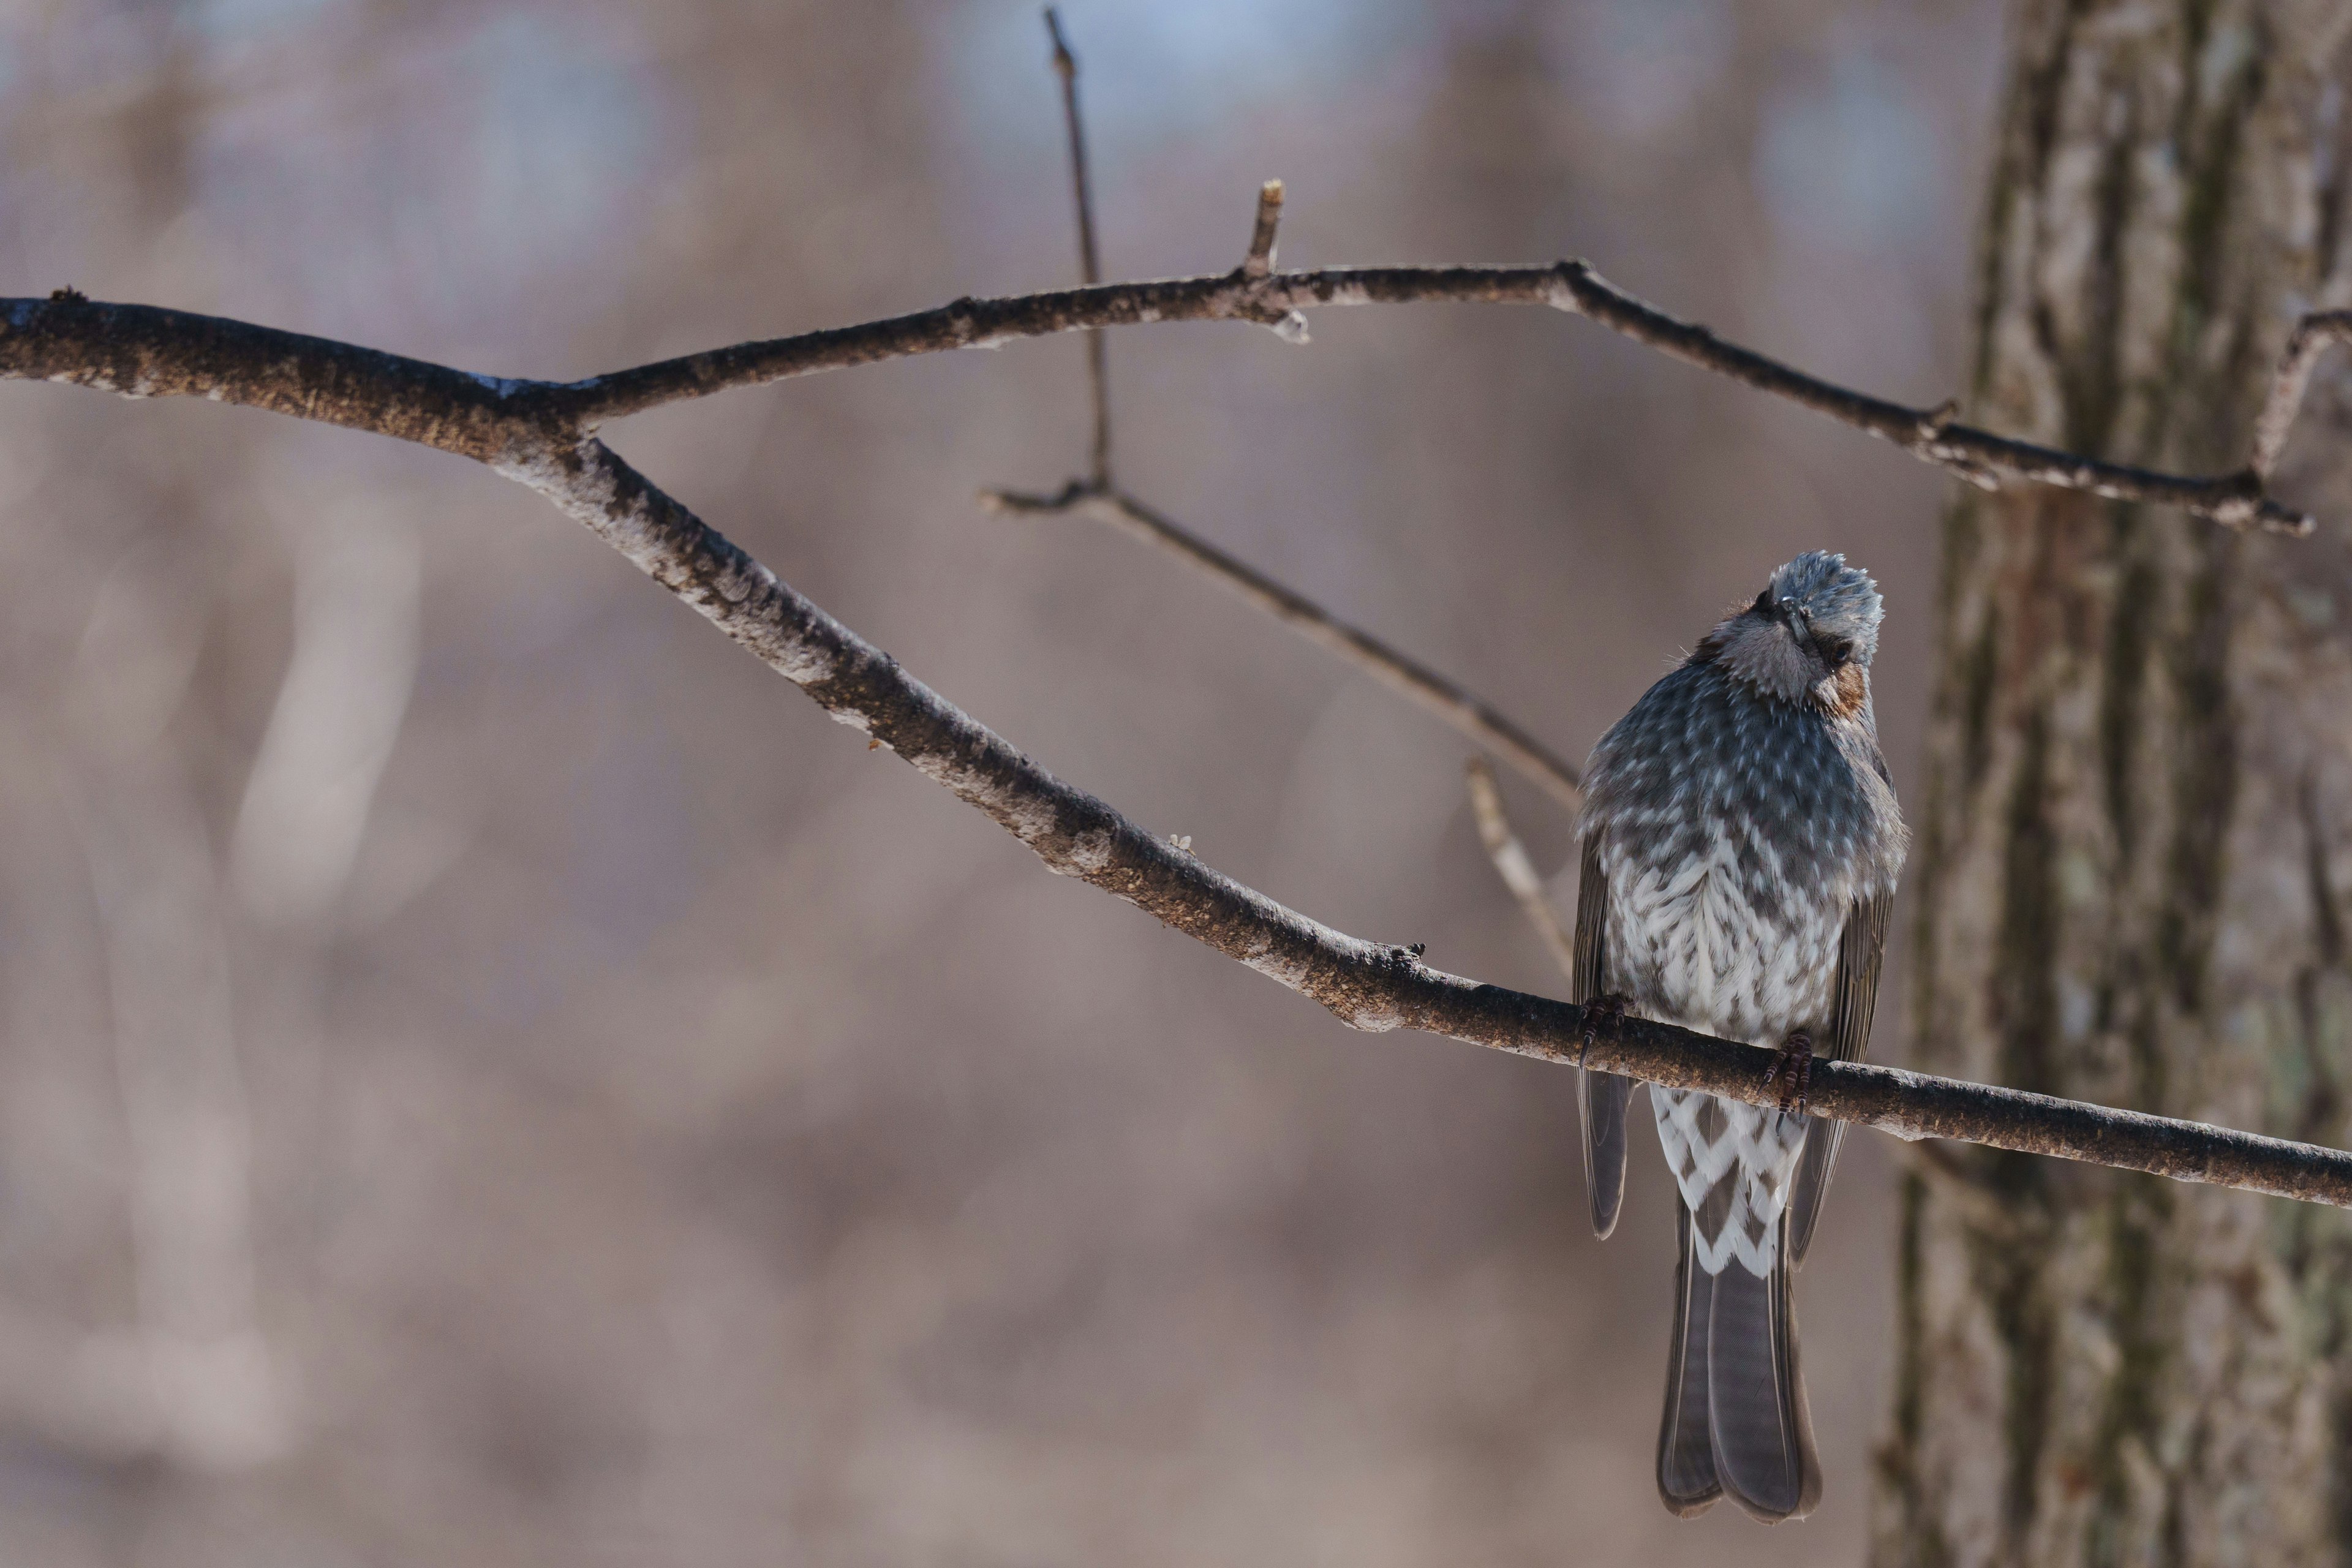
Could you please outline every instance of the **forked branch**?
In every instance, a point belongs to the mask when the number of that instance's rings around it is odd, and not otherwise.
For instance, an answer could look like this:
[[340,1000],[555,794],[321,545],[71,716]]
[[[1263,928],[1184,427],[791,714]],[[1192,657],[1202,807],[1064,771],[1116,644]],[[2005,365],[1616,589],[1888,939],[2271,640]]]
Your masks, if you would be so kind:
[[[1830,384],[1666,314],[1608,283],[1580,259],[1548,265],[1347,268],[1120,283],[991,300],[962,299],[926,311],[781,339],[745,342],[566,384],[473,375],[332,342],[190,313],[65,298],[0,302],[9,326],[0,336],[0,377],[60,380],[138,395],[201,395],[363,427],[362,417],[389,419],[427,444],[477,457],[483,426],[520,424],[542,430],[587,431],[610,419],[735,388],[900,358],[1109,326],[1190,321],[1247,321],[1281,327],[1295,312],[1335,307],[1432,302],[1540,305],[1583,316],[1672,356],[1828,416],[1983,486],[2011,479],[2183,510],[2227,526],[2308,534],[2314,520],[2270,497],[2253,466],[2227,475],[2181,475],[2117,464],[2004,437],[1956,422],[1953,404],[1916,408]],[[2268,429],[2290,426],[2304,382],[2285,373]]]
[[[821,704],[1000,823],[1059,873],[1081,878],[1312,999],[1359,1029],[1414,1028],[1549,1061],[1567,1062],[1758,1103],[1771,1102],[1756,1047],[1647,1021],[1592,1019],[1598,1042],[1580,1055],[1587,1017],[1579,1006],[1474,982],[1425,965],[1412,950],[1365,942],[1325,927],[1240,884],[1047,772],[940,696],[656,488],[586,431],[596,414],[715,389],[730,376],[771,380],[783,363],[820,369],[1010,335],[1186,314],[1241,317],[1262,308],[1441,298],[1507,300],[1623,311],[1623,323],[1654,322],[1664,347],[1902,441],[1975,458],[2042,452],[1819,383],[1626,300],[1573,262],[1558,268],[1368,269],[1123,285],[948,309],[773,345],[754,345],[572,385],[499,381],[323,340],[180,312],[65,299],[0,305],[0,377],[60,380],[132,395],[201,395],[376,432],[475,458],[545,495]],[[1942,1137],[2352,1207],[2352,1154],[2202,1125],[1870,1066],[1822,1060],[1812,1074],[1810,1110],[1909,1138]],[[2270,503],[2253,480],[2205,481],[2126,470],[2045,452],[2091,489],[2109,481],[2226,520],[2250,521]],[[2226,501],[2196,489],[2226,485]]]
[[[1917,408],[1822,380],[1672,316],[1605,281],[1585,261],[1570,259],[1550,265],[1320,268],[1252,279],[1243,273],[1120,284],[988,300],[961,300],[937,310],[847,328],[709,351],[550,390],[574,417],[590,423],[728,389],[882,360],[1109,325],[1216,319],[1281,322],[1296,312],[1335,307],[1436,301],[1542,305],[1586,318],[1677,359],[1792,402],[1872,435],[1982,487],[2011,479],[2092,492],[2106,499],[2172,506],[2231,527],[2307,534],[2313,520],[2269,497],[2253,467],[2221,475],[2180,475],[2106,461],[1995,434],[1957,421],[1952,403]],[[2300,384],[2284,403],[2284,428],[2299,403]]]
[[[1531,777],[1571,810],[1581,802],[1579,773],[1513,721],[1454,682],[1181,526],[1116,483],[1110,467],[1110,418],[1103,359],[1096,353],[1088,358],[1088,380],[1095,424],[1091,472],[1049,495],[1003,489],[982,490],[982,505],[998,513],[1033,515],[1071,514],[1093,517],[1154,545],[1207,574],[1315,643],[1356,665]],[[1081,268],[1086,282],[1096,282],[1092,192],[1076,90],[1077,65],[1063,37],[1056,11],[1045,11],[1070,146],[1074,205],[1082,238]],[[1261,188],[1249,244],[1238,273],[1244,279],[1263,279],[1271,274],[1284,196],[1283,182],[1270,179]],[[1304,320],[1275,310],[1263,318],[1288,336],[1303,337]],[[1100,343],[1099,331],[1090,334],[1090,346]]]

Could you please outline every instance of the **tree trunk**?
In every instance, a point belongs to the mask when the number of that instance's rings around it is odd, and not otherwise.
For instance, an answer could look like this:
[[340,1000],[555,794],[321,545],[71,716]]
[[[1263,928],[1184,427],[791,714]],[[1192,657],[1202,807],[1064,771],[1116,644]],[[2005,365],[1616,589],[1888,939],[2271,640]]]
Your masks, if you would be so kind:
[[[2315,539],[2242,538],[2182,516],[2029,486],[1959,498],[1946,521],[1937,687],[1912,886],[1919,916],[1910,976],[1912,1059],[1922,1068],[2343,1145],[2352,1071],[2352,982],[2344,942],[2352,883],[2352,466],[2326,389],[2315,391],[2281,488],[2323,517]],[[1928,1145],[1903,1181],[1895,1403],[1875,1482],[1874,1553],[1881,1563],[2335,1563],[2352,1550],[2347,1465],[2352,1226],[2333,1212],[1971,1149]],[[1972,419],[1994,428],[2120,458],[2208,471],[2241,468],[2269,371],[2297,313],[2352,300],[2343,237],[2347,122],[2338,74],[2347,6],[2186,0],[2074,5],[2025,0],[2012,15],[2008,84],[1983,230]]]

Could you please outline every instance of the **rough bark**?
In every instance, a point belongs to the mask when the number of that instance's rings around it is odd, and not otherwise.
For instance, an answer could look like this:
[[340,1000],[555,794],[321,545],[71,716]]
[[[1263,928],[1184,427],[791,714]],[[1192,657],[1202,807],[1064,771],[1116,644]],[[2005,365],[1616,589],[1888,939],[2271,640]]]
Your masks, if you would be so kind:
[[[1910,1031],[1920,1068],[2344,1144],[2352,1058],[2352,994],[2342,927],[2352,875],[2352,535],[2337,519],[2300,544],[2199,527],[2176,514],[2058,490],[1960,493],[1948,516],[1937,691],[1918,827]],[[1874,1553],[1882,1564],[2337,1562],[2352,1546],[2345,1339],[2352,1242],[2341,1216],[1968,1149],[1914,1167],[1903,1188],[1895,1399],[1876,1485]],[[2300,311],[2343,302],[2341,5],[2023,0],[2012,16],[2010,75],[1983,231],[1972,420],[2125,462],[2225,464],[2247,447],[2265,386]],[[2305,505],[2346,489],[2347,464],[2309,439],[2287,453],[2281,489]]]

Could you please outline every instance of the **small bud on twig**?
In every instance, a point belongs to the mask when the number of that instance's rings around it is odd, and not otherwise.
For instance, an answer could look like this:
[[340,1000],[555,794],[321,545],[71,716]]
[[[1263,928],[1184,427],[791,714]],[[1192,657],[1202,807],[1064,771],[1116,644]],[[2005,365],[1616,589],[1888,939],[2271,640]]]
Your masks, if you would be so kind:
[[1273,268],[1278,226],[1285,195],[1284,184],[1279,178],[1264,182],[1260,191],[1253,235],[1242,269],[1244,278],[1257,279],[1268,276]]

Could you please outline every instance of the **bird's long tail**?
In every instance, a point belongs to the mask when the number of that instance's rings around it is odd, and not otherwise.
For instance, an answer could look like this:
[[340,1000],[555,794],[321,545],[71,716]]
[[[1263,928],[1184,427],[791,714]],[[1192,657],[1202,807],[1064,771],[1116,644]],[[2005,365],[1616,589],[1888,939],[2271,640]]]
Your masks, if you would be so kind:
[[1657,1461],[1658,1489],[1669,1510],[1690,1518],[1727,1493],[1748,1513],[1767,1522],[1803,1517],[1818,1503],[1822,1481],[1802,1380],[1790,1287],[1790,1241],[1785,1213],[1769,1276],[1759,1277],[1730,1258],[1718,1274],[1708,1274],[1696,1258],[1690,1212],[1678,1205],[1679,1247],[1674,1329]]
[[1666,1508],[1682,1517],[1693,1517],[1707,1509],[1722,1492],[1708,1431],[1709,1384],[1707,1341],[1716,1279],[1698,1266],[1692,1239],[1692,1220],[1688,1208],[1677,1202],[1679,1259],[1675,1281],[1674,1326],[1657,1458],[1657,1484]]

